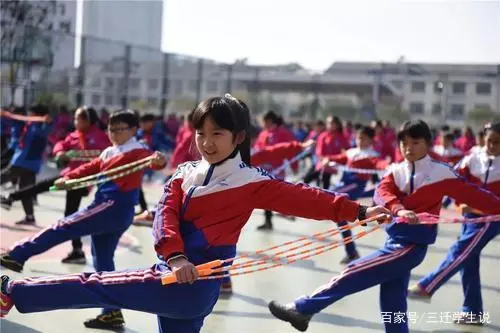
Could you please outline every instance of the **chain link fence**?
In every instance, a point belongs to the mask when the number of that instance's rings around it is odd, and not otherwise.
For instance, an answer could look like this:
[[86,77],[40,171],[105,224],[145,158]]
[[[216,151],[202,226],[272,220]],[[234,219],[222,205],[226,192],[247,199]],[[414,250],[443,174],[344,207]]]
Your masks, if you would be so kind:
[[[373,64],[365,68],[344,66],[338,67],[333,66],[321,73],[314,73],[294,63],[274,66],[251,66],[244,60],[228,63],[173,53],[165,53],[160,50],[87,36],[79,38],[57,32],[49,32],[39,39],[46,41],[33,48],[29,63],[2,63],[1,88],[2,104],[26,104],[36,102],[73,107],[84,104],[99,109],[129,108],[161,115],[187,112],[204,98],[229,92],[247,102],[254,115],[273,109],[288,119],[315,120],[333,114],[347,120],[366,122],[375,118],[399,123],[411,117],[424,117],[423,109],[403,100],[410,83],[409,78],[417,78],[423,74],[410,71],[406,65],[382,64],[374,69]],[[434,109],[426,113],[431,121],[440,117]],[[446,96],[442,94],[437,103],[447,102]],[[394,79],[394,74],[409,80],[405,83],[400,79]],[[497,79],[500,88],[500,72]],[[17,72],[10,71],[14,66]],[[50,44],[50,52],[46,51]]]

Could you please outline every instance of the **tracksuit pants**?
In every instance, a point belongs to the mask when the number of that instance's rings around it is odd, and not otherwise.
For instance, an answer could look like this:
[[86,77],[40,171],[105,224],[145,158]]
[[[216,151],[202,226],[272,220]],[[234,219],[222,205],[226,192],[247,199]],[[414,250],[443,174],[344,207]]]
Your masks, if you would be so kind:
[[[365,188],[367,181],[359,179],[355,174],[345,172],[341,180],[341,183],[336,186],[331,188],[331,191],[338,193],[344,193],[349,195],[349,199],[356,200],[362,197],[366,196]],[[355,242],[354,241],[345,245],[345,249],[348,257],[353,258],[357,253]],[[349,228],[341,233],[344,240],[345,239],[352,236],[352,232]],[[346,221],[343,221],[337,224],[340,228],[348,224]]]
[[[411,270],[422,262],[427,250],[427,245],[405,244],[396,243],[389,238],[384,247],[367,256],[361,258],[352,262],[337,276],[325,285],[320,287],[310,295],[299,298],[295,301],[296,308],[301,313],[312,315],[319,312],[323,309],[344,297],[380,284],[380,305],[382,317],[392,316],[391,321],[384,320],[385,329],[387,333],[409,333],[406,315],[407,311],[407,303],[406,299]],[[404,321],[395,320],[396,314],[404,317]]]
[[[87,235],[91,235],[92,241],[92,251],[94,267],[97,271],[112,271],[115,269],[114,260],[114,253],[120,238],[133,221],[133,204],[111,200],[96,201],[87,207],[71,215],[60,220],[55,224],[46,228],[34,235],[26,238],[16,243],[9,251],[9,255],[19,263],[23,264],[32,256],[42,253],[59,244],[75,238]],[[103,313],[109,312],[118,308],[104,308]]]
[[[471,312],[477,315],[483,313],[480,277],[480,254],[483,248],[496,236],[500,234],[500,222],[491,222],[491,223],[463,224],[461,233],[458,240],[451,246],[446,257],[436,270],[421,279],[418,283],[429,295],[433,294],[454,275],[459,271],[461,272],[461,279],[464,296],[464,301],[462,311],[467,312]],[[474,214],[466,214],[463,216],[471,218],[479,216]]]
[[[131,270],[118,272],[104,272],[72,274],[63,276],[32,278],[24,278],[12,281],[9,286],[10,295],[18,311],[23,313],[47,311],[62,309],[74,309],[99,307],[112,308],[121,308],[157,314],[160,333],[199,333],[202,326],[204,319],[212,310],[218,298],[222,279],[200,280],[192,284],[171,284],[164,287],[161,283],[161,276],[171,272],[163,260],[148,269]],[[236,246],[219,246],[207,247],[206,240],[201,231],[196,229],[192,223],[181,222],[181,231],[185,247],[185,252],[190,262],[196,265],[218,259],[225,259],[234,257],[236,253]]]

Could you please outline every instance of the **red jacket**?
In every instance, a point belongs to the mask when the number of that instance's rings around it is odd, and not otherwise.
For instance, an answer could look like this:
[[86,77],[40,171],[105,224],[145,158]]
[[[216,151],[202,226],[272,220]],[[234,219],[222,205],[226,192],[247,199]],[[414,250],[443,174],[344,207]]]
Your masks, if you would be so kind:
[[[422,159],[412,163],[407,161],[391,165],[388,173],[381,181],[375,190],[374,201],[387,207],[395,215],[401,209],[411,210],[417,213],[428,213],[437,215],[440,213],[441,205],[444,196],[448,196],[488,214],[500,214],[500,198],[489,192],[459,177],[448,165],[434,160],[427,156]],[[389,226],[386,230],[391,238],[402,243],[425,244],[431,244],[435,241],[437,234],[437,225],[411,225],[403,223],[396,223]]]
[[[123,145],[119,146],[110,146],[103,151],[99,157],[67,173],[64,177],[67,179],[76,179],[96,174],[100,172],[116,168],[123,165],[128,164],[147,157],[153,153],[144,145],[140,143],[133,137]],[[123,177],[111,180],[99,186],[98,192],[104,190],[111,192],[129,192],[138,189],[141,185],[144,171],[132,173]],[[159,167],[154,166],[153,169],[161,170],[164,166]]]
[[[380,154],[371,148],[367,149],[362,149],[355,147],[357,148],[352,148],[340,154],[326,156],[330,161],[335,162],[339,164],[354,168],[361,169],[372,169],[383,170],[387,168],[390,164],[385,160],[380,158]],[[371,179],[371,175],[367,174],[357,174],[358,179],[367,180]]]
[[173,169],[179,165],[188,161],[192,161],[198,159],[198,155],[196,149],[194,145],[194,130],[188,127],[183,127],[183,130],[180,130],[176,138],[176,145],[174,151],[171,156],[169,163],[169,167]]
[[303,149],[301,142],[297,141],[292,141],[281,143],[266,147],[252,154],[251,159],[251,166],[259,166],[267,170],[273,165],[279,165],[285,160],[290,160],[302,151]]
[[[111,145],[108,135],[106,133],[95,126],[91,126],[87,132],[74,131],[68,134],[65,139],[58,141],[55,145],[52,152],[54,156],[61,152],[66,152],[72,150],[103,150]],[[70,171],[86,163],[85,161],[78,161],[74,160],[69,162],[68,166],[61,171],[60,175],[64,176]]]
[[454,144],[456,148],[457,148],[463,152],[464,154],[468,152],[472,147],[476,145],[476,141],[474,136],[472,135],[463,135],[457,139]]
[[[279,143],[295,141],[293,133],[283,126],[279,126],[272,129],[266,130],[261,131],[258,136],[254,144],[254,148],[256,152]],[[267,162],[264,168],[269,171],[278,167],[284,162],[284,159],[280,160],[276,158],[273,158],[272,161],[265,161]],[[281,173],[276,176],[283,177],[285,173]],[[291,167],[295,169],[297,168],[296,164]]]
[[190,254],[195,253],[203,253],[219,246],[235,246],[243,229],[254,209],[273,210],[284,214],[319,220],[350,221],[355,220],[359,211],[359,204],[344,197],[300,184],[295,185],[272,178],[263,170],[246,166],[238,155],[216,166],[211,165],[204,161],[189,162],[181,165],[165,187],[163,195],[157,207],[157,213],[153,229],[155,249],[160,256],[167,259],[178,253]]
[[[321,169],[322,165],[321,162],[322,158],[331,155],[340,154],[344,150],[349,148],[349,145],[343,133],[324,131],[318,136],[316,144],[316,148],[315,152],[318,159],[316,166],[317,170]],[[326,172],[333,173],[337,171],[330,167],[326,167],[325,170]]]

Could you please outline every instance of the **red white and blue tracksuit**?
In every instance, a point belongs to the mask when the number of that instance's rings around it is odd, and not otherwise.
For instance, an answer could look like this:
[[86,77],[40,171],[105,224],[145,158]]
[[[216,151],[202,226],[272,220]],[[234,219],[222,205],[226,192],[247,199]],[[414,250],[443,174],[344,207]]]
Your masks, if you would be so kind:
[[359,211],[359,204],[349,200],[344,196],[337,197],[329,193],[302,185],[295,185],[275,179],[259,168],[252,168],[243,163],[238,153],[220,164],[211,165],[204,161],[188,162],[181,165],[166,185],[158,206],[153,228],[155,249],[161,261],[148,269],[119,272],[86,273],[44,278],[26,278],[13,281],[9,287],[12,299],[19,312],[48,311],[58,309],[100,307],[118,307],[157,314],[159,318],[159,332],[190,333],[200,331],[205,317],[210,313],[218,298],[221,283],[220,279],[198,281],[193,284],[177,284],[162,286],[161,276],[169,271],[165,260],[182,253],[195,265],[218,259],[232,258],[236,253],[236,245],[242,229],[255,208],[274,210],[285,214],[320,220],[355,220]]
[[[483,248],[496,236],[500,234],[500,223],[496,222],[489,223],[464,223],[459,238],[450,248],[446,257],[437,269],[420,280],[418,284],[427,294],[432,295],[455,274],[460,270],[465,299],[463,305],[463,311],[478,315],[483,313],[480,277],[480,254]],[[470,181],[483,187],[500,196],[500,157],[489,156],[484,152],[466,156],[457,166],[457,172]],[[476,214],[468,213],[464,217],[471,218],[481,216]]]
[[[383,170],[388,166],[388,162],[380,158],[380,154],[372,148],[363,149],[356,147],[348,150],[340,154],[323,156],[330,161],[353,168],[374,170],[377,169]],[[348,194],[351,200],[357,200],[364,197],[373,197],[374,190],[365,191],[366,185],[372,176],[368,174],[363,174],[344,171],[339,184],[330,187],[330,190],[336,193],[344,193]],[[357,254],[355,242],[350,242],[344,246],[348,255],[351,259]],[[345,239],[352,236],[352,230],[348,229],[342,232],[342,237]],[[348,223],[344,221],[338,224],[340,227]]]
[[[134,206],[137,202],[138,192],[142,177],[142,172],[136,172],[123,177],[108,181],[99,185],[93,202],[87,207],[58,221],[57,224],[49,226],[33,236],[28,237],[16,243],[9,251],[9,255],[19,263],[24,264],[30,257],[42,253],[55,246],[68,240],[87,235],[91,235],[94,267],[97,271],[111,271],[115,269],[113,257],[116,247],[121,236],[132,223],[134,214]],[[118,167],[149,156],[152,152],[147,149],[134,138],[119,146],[111,146],[104,150],[99,157],[66,174],[65,178],[74,179],[95,174]],[[72,295],[63,291],[47,297],[47,302],[66,302],[71,300]],[[21,293],[16,302],[27,305],[27,309],[37,310],[30,305],[34,297],[29,293]]]
[[[361,258],[350,263],[348,267],[326,285],[316,290],[313,294],[299,298],[294,302],[298,311],[307,314],[314,314],[346,296],[380,284],[380,305],[382,313],[407,313],[406,294],[411,270],[424,260],[428,245],[434,243],[437,233],[437,225],[413,225],[402,223],[392,223],[386,227],[388,238],[384,247],[370,255]],[[413,163],[407,161],[392,165],[389,172],[381,181],[376,189],[374,198],[377,203],[385,205],[395,214],[402,209],[412,210],[417,213],[427,212],[433,214],[439,213],[443,196],[448,195],[488,213],[498,213],[500,209],[500,198],[491,193],[472,184],[455,174],[451,168],[443,163],[437,162],[427,156]],[[397,323],[393,320],[389,323],[385,323],[386,332],[409,332],[406,318],[402,323]]]

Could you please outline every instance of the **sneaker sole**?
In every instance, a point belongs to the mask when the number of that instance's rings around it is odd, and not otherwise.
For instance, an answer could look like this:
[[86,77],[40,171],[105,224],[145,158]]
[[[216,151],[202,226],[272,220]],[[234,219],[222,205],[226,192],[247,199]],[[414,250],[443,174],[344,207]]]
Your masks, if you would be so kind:
[[282,311],[272,303],[268,304],[268,308],[270,311],[272,315],[281,320],[287,322],[296,329],[302,332],[305,332],[308,328],[308,323],[304,325],[302,325],[295,323],[290,320],[286,314],[282,313]]
[[68,261],[62,260],[61,262],[65,264],[74,264],[85,265],[86,263],[86,259],[84,258],[82,259],[66,260]]
[[420,301],[427,303],[431,303],[431,297],[422,296],[420,295],[416,295],[408,293],[407,296],[408,300],[409,299]]
[[17,264],[13,264],[9,261],[0,260],[0,266],[13,271],[16,272],[21,273],[23,269],[23,267],[19,267]]

